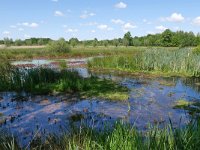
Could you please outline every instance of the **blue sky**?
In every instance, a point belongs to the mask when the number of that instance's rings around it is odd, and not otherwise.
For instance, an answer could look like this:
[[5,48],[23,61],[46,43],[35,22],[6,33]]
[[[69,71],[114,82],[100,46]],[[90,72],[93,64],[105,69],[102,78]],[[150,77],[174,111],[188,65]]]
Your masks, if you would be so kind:
[[199,8],[200,4],[200,0],[118,0],[45,0],[1,0],[0,9],[0,16],[1,20],[0,27],[0,39],[7,37],[15,39],[19,38],[23,39],[31,37],[49,37],[53,39],[57,39],[61,37],[68,39],[72,37],[76,37],[82,40],[89,39],[93,39],[96,37],[99,39],[109,39],[122,37],[125,32],[130,31],[133,36],[141,36],[150,33],[158,33],[168,28],[174,31],[178,30],[191,31],[196,33],[200,32],[200,12]]

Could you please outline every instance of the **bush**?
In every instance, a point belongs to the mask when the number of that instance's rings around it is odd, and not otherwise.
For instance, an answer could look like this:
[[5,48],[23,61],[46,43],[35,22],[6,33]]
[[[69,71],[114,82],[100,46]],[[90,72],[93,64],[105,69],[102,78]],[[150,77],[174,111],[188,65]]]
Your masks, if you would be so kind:
[[197,54],[200,54],[200,45],[198,46],[197,47],[193,49],[193,52]]
[[70,52],[70,48],[68,44],[66,43],[64,39],[60,39],[57,41],[53,41],[48,44],[47,49],[51,51],[59,52],[66,53]]

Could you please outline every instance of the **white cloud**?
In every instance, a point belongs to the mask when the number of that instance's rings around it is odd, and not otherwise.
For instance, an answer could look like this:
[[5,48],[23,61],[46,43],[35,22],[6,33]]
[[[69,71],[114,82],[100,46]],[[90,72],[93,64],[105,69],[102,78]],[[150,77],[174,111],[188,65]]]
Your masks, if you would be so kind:
[[182,15],[181,13],[175,13],[171,14],[171,16],[165,18],[161,18],[161,21],[165,21],[174,22],[183,22],[185,19]]
[[80,18],[84,19],[95,16],[97,14],[90,12],[86,11],[85,10],[81,16],[80,14]]
[[200,26],[200,16],[198,17],[196,17],[192,22],[192,24],[199,26]]
[[161,25],[162,26],[157,26],[154,28],[160,32],[162,32],[166,30],[167,28]]
[[35,28],[39,26],[37,23],[33,23],[29,24],[29,27]]
[[24,38],[26,39],[32,37],[30,35],[26,34],[24,34]]
[[59,12],[58,10],[54,12],[54,16],[61,17],[65,15],[60,11]]
[[78,32],[78,29],[74,29],[70,28],[66,30],[66,33],[73,33]]
[[127,23],[123,25],[122,28],[124,32],[126,32],[132,29],[137,28],[137,26],[132,24],[133,23]]
[[95,30],[91,30],[92,33],[95,33],[97,31]]
[[111,22],[115,24],[125,24],[123,23],[125,22],[120,19],[112,19]]
[[3,31],[4,36],[5,35],[9,35],[10,33],[10,31]]
[[120,2],[116,4],[115,7],[115,8],[122,9],[126,8],[127,6],[128,5],[122,2]]
[[109,25],[102,24],[100,25],[98,25],[97,28],[101,30],[105,30],[110,31],[114,29],[110,27],[107,26]]
[[34,23],[22,22],[24,23],[20,23],[16,24],[19,26],[23,26],[32,28],[36,28],[40,25],[39,24],[32,22]]
[[149,21],[146,19],[141,20],[144,22],[142,23],[145,23],[149,25],[153,23]]
[[96,22],[87,22],[89,23],[79,24],[82,26],[95,26],[99,24]]

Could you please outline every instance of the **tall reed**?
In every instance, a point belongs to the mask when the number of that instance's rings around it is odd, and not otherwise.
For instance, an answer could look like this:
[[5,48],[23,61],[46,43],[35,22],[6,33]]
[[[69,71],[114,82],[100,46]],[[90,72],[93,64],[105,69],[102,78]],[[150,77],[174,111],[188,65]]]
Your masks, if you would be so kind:
[[152,72],[173,73],[181,75],[195,76],[198,77],[200,76],[200,55],[196,54],[192,50],[188,48],[176,50],[170,50],[164,49],[154,48],[152,49],[146,50],[137,54],[133,56],[121,55],[123,56],[116,56],[100,58],[95,58],[88,63],[89,68],[100,68],[115,69],[124,71],[137,72]]

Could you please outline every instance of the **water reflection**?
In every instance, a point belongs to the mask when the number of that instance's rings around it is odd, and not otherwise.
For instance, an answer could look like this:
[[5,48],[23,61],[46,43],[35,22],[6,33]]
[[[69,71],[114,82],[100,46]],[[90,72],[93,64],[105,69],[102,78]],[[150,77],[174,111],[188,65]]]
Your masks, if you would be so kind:
[[[69,94],[52,96],[48,95],[44,96],[32,96],[25,93],[21,94],[20,96],[15,93],[0,93],[0,128],[10,130],[14,135],[18,135],[20,141],[24,144],[27,144],[37,130],[40,134],[44,136],[49,133],[61,133],[69,128],[72,122],[79,126],[82,122],[83,123],[96,128],[100,128],[104,126],[104,124],[111,124],[120,119],[135,125],[139,129],[144,130],[149,123],[164,125],[165,123],[169,123],[169,117],[176,127],[180,124],[180,117],[181,119],[181,125],[185,125],[191,116],[190,110],[186,109],[174,109],[174,105],[177,100],[182,99],[193,102],[200,102],[200,79],[196,78],[180,78],[176,77],[166,78],[147,78],[135,77],[127,75],[121,76],[115,74],[91,74],[100,77],[113,80],[130,89],[130,96],[129,100],[124,102],[114,101],[107,101],[96,99],[87,99],[81,100],[75,95],[67,95]],[[79,75],[85,78],[90,77],[91,73],[85,68],[71,68],[70,71],[78,71]]]

